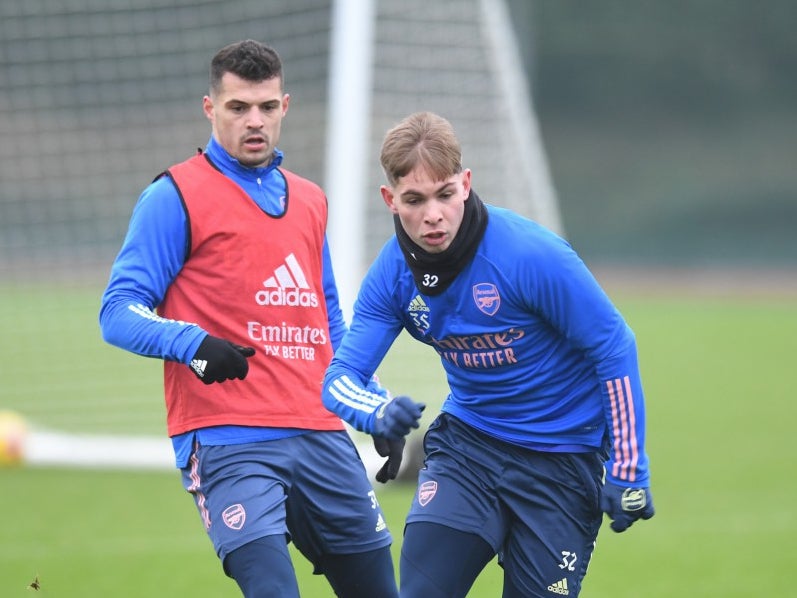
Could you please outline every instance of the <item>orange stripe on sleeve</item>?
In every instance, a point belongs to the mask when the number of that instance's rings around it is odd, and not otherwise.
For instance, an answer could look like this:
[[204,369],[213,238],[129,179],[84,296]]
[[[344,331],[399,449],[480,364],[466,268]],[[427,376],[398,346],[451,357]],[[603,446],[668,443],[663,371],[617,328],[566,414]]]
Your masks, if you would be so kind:
[[614,460],[612,471],[613,477],[635,481],[636,475],[636,467],[639,457],[638,439],[636,433],[636,416],[633,401],[633,394],[631,389],[630,378],[627,376],[622,379],[618,378],[606,382],[610,400],[610,409],[612,421]]
[[609,395],[611,412],[612,426],[613,444],[614,462],[612,470],[612,475],[617,478],[619,474],[620,459],[623,449],[621,441],[620,420],[618,398],[615,393],[613,381],[607,381],[606,384]]
[[626,395],[628,399],[629,427],[629,432],[631,455],[631,459],[628,465],[630,472],[628,476],[629,481],[633,482],[636,478],[636,468],[639,456],[639,452],[638,439],[636,433],[636,420],[633,396],[630,383],[630,379],[627,375],[623,380],[625,384],[626,391]]

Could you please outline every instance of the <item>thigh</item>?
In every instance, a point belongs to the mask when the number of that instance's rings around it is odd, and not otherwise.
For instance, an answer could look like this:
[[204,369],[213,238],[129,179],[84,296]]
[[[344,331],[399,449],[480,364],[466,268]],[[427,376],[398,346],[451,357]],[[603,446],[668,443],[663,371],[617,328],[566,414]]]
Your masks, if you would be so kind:
[[510,529],[500,556],[505,573],[505,596],[525,596],[578,595],[594,546],[602,519],[599,501],[602,465],[596,454],[531,453],[528,457],[506,477],[502,497],[512,514]]
[[299,589],[294,569],[284,536],[273,535],[256,539],[230,552],[224,560],[224,570],[227,575],[235,580],[244,595],[248,597],[299,598]]
[[285,487],[290,484],[289,463],[286,456],[289,452],[284,445],[287,440],[220,446],[198,446],[190,458],[188,466],[182,470],[183,483],[186,490],[193,495],[201,519],[219,557],[223,561],[230,552],[258,538],[271,535],[285,536],[287,532],[285,505],[286,498]]
[[484,436],[452,416],[443,413],[433,422],[424,438],[425,463],[419,474],[417,491],[406,520],[407,524],[422,522],[433,523],[480,536],[496,551],[502,545],[507,527],[506,515],[501,506],[496,490],[503,467],[504,455],[487,441]]
[[327,555],[323,558],[322,567],[325,575],[334,591],[336,596],[343,598],[398,598],[398,591],[396,583],[392,556],[389,545],[375,550],[360,553],[337,555]]
[[297,462],[293,484],[288,494],[287,511],[288,527],[295,545],[314,565],[317,573],[323,572],[322,562],[325,555],[364,553],[392,544],[392,539],[385,517],[356,448],[346,431],[334,432],[316,432],[296,437],[294,448]]
[[406,525],[400,563],[401,594],[402,598],[454,598],[466,596],[478,575],[495,555],[493,548],[479,535],[460,531],[443,525],[425,522],[417,522]]

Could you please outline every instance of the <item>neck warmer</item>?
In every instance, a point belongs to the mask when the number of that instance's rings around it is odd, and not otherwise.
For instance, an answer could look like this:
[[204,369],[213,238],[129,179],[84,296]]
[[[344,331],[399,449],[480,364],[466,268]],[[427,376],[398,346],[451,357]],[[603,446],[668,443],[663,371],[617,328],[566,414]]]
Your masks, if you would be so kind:
[[429,253],[413,242],[403,229],[398,216],[394,214],[394,225],[398,242],[406,262],[412,273],[416,285],[422,293],[432,296],[442,293],[452,283],[455,278],[471,261],[484,234],[487,224],[488,216],[486,207],[472,189],[465,204],[463,220],[453,241],[445,251],[438,253]]

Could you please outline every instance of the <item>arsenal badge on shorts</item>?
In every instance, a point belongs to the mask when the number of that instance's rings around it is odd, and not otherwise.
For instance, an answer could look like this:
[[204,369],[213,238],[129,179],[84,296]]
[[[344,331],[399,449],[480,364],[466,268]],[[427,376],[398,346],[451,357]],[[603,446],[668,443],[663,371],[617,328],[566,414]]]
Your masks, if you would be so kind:
[[437,491],[438,486],[436,481],[427,481],[422,483],[418,491],[418,502],[422,507],[427,505],[434,497]]
[[225,509],[222,514],[222,518],[226,526],[234,530],[239,530],[243,527],[246,517],[246,513],[242,504],[234,504]]

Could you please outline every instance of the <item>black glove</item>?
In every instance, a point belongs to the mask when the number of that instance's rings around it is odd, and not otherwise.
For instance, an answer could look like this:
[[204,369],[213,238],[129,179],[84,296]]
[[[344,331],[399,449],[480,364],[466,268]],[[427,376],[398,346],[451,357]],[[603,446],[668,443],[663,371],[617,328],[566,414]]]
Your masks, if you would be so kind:
[[201,343],[190,363],[190,367],[195,374],[203,383],[208,384],[216,382],[223,382],[229,379],[245,379],[249,369],[247,358],[255,355],[255,349],[234,344],[226,340],[209,335]]
[[388,457],[388,459],[377,473],[375,477],[376,481],[383,483],[395,479],[399,471],[402,461],[405,442],[405,436],[395,440],[389,440],[385,438],[374,436],[373,439],[375,448],[378,454],[383,457]]

